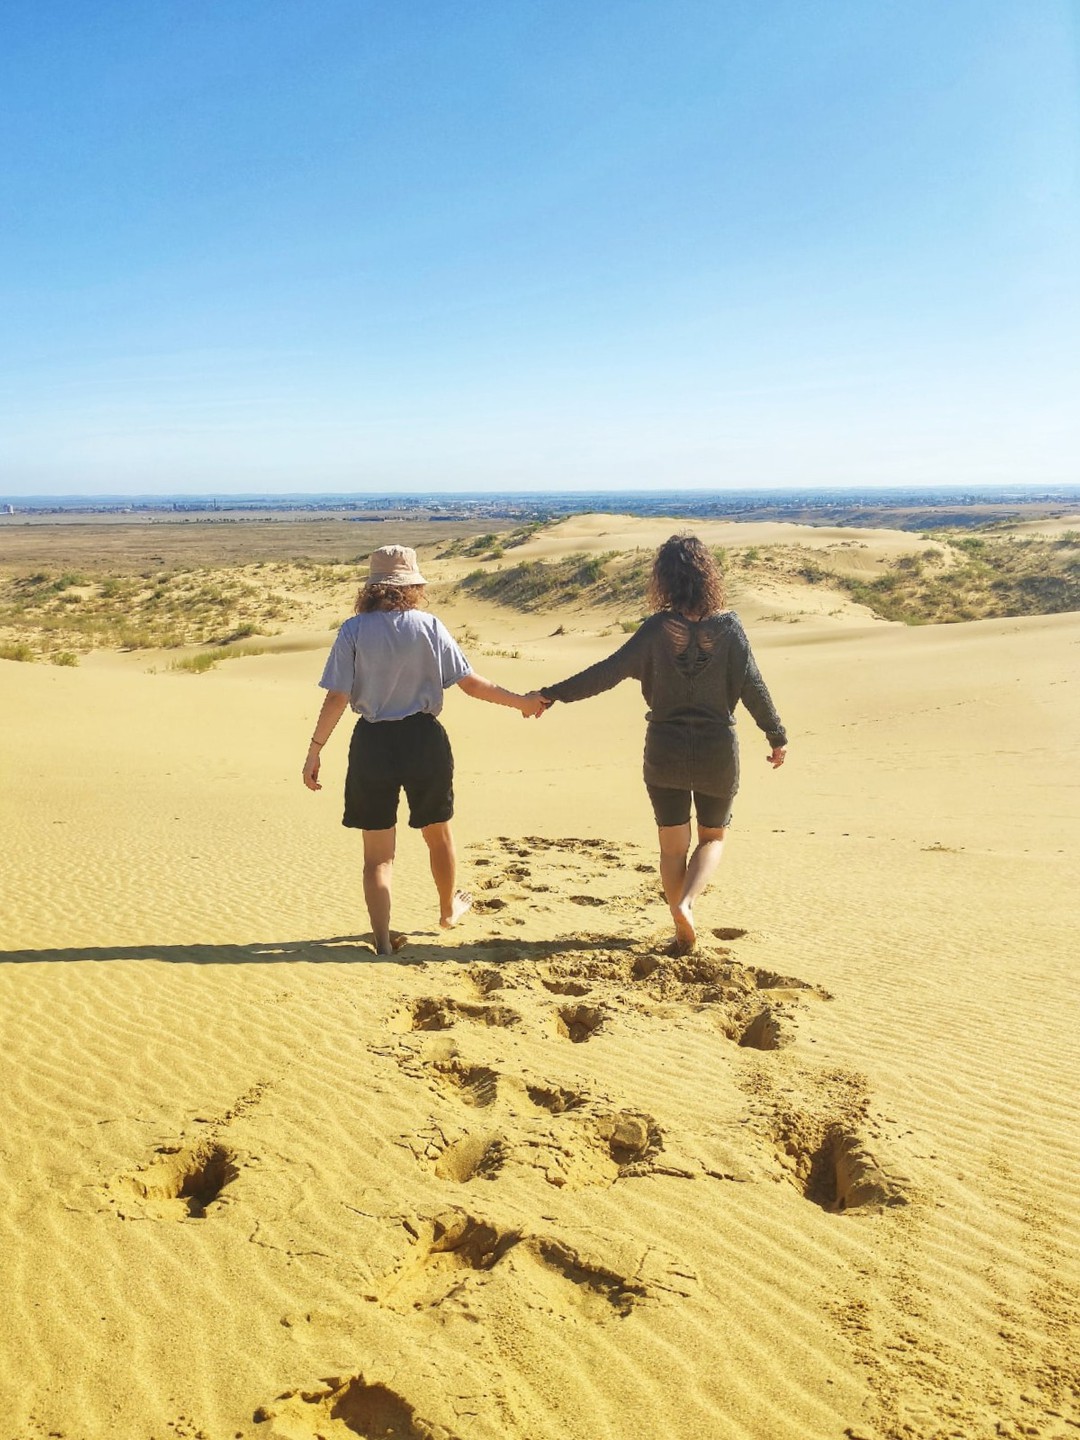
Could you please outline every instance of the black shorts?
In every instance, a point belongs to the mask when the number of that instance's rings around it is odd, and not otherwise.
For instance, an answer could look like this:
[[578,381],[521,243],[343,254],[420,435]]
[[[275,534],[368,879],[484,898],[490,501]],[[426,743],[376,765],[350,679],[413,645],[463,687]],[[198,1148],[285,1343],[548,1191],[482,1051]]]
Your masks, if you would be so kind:
[[375,831],[395,827],[400,793],[403,787],[409,803],[409,827],[420,829],[428,825],[447,822],[453,817],[453,758],[449,738],[436,716],[421,712],[400,720],[371,722],[360,717],[355,727],[350,745],[343,822],[346,827]]
[[[657,827],[679,826],[689,823],[691,811],[691,791],[663,787],[647,784],[647,789],[653,808]],[[713,796],[693,791],[693,802],[698,824],[709,829],[725,828],[731,824],[734,795]]]

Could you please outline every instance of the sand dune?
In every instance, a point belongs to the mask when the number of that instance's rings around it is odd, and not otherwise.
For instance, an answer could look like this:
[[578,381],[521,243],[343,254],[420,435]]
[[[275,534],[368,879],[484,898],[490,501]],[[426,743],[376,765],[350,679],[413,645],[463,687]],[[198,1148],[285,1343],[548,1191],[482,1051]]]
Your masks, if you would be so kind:
[[[298,780],[321,655],[284,649],[194,677],[97,656],[75,670],[0,662],[5,722],[0,970],[0,1440],[224,1440],[228,1437],[595,1440],[599,1437],[1067,1437],[1080,1427],[1080,1135],[1073,1111],[1080,1065],[1076,965],[1077,615],[905,629],[851,609],[752,628],[758,658],[793,736],[789,764],[773,774],[762,737],[743,719],[743,788],[720,881],[702,902],[699,953],[672,957],[639,768],[644,704],[632,686],[531,722],[452,693],[444,715],[458,754],[458,845],[476,911],[457,932],[439,932],[418,838],[402,833],[393,919],[411,938],[392,962],[365,947],[358,839],[338,826],[345,731],[327,747],[323,793],[311,796]],[[562,677],[620,642],[604,614],[515,615],[456,596],[444,613],[473,629],[476,668],[519,689]],[[588,516],[530,544],[538,555],[653,546],[673,524]],[[853,534],[775,526],[788,541],[835,544]],[[887,532],[856,533],[883,554],[922,542]],[[314,645],[329,634],[312,625],[282,640]]]

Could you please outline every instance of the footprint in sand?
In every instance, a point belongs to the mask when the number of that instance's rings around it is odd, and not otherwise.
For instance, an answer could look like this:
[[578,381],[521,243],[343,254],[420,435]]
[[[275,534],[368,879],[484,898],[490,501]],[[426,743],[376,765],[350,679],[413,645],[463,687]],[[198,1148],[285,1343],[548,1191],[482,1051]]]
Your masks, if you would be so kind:
[[469,967],[465,972],[465,977],[480,997],[485,998],[494,992],[508,988],[507,976],[495,967],[478,964]]
[[555,975],[553,976],[541,976],[541,983],[545,989],[554,994],[579,997],[587,995],[591,992],[591,986],[585,980]]
[[499,1074],[489,1067],[482,1065],[472,1065],[455,1058],[433,1062],[431,1066],[444,1092],[472,1107],[485,1108],[495,1103],[498,1097]]
[[908,1177],[887,1171],[872,1155],[863,1137],[845,1122],[788,1114],[778,1121],[777,1134],[783,1145],[784,1157],[796,1183],[806,1198],[826,1211],[840,1213],[866,1208],[892,1207],[907,1204]]
[[304,1440],[316,1440],[325,1435],[347,1433],[373,1440],[460,1440],[459,1436],[445,1427],[427,1422],[401,1394],[383,1383],[368,1380],[361,1374],[327,1379],[315,1388],[283,1392],[272,1405],[259,1407],[252,1417],[257,1424],[274,1422],[280,1433]]
[[[482,914],[505,909],[508,903],[502,896],[494,895],[475,901],[474,910],[478,913]],[[484,887],[497,888],[501,882],[495,878]]]
[[439,1179],[462,1183],[467,1183],[478,1178],[491,1180],[495,1178],[505,1162],[507,1155],[506,1145],[498,1134],[491,1132],[466,1134],[447,1144],[435,1163],[434,1172]]
[[192,1144],[161,1145],[157,1148],[154,1159],[137,1171],[117,1177],[106,1187],[108,1198],[122,1216],[135,1213],[158,1219],[204,1219],[223,1203],[222,1194],[241,1175],[240,1165],[234,1152],[214,1137],[210,1136]]
[[585,1104],[586,1098],[582,1093],[561,1086],[551,1085],[526,1084],[526,1093],[533,1105],[552,1114],[561,1114]]
[[568,1317],[583,1316],[593,1321],[625,1316],[648,1294],[646,1286],[582,1254],[561,1239],[548,1235],[529,1235],[456,1210],[443,1213],[415,1227],[413,1251],[381,1286],[376,1297],[390,1308],[407,1312],[452,1304],[469,1312],[490,1283],[508,1288],[519,1304]]
[[654,1119],[643,1112],[626,1110],[597,1112],[593,1106],[582,1106],[569,1116],[565,1127],[532,1138],[522,1158],[543,1172],[548,1183],[557,1188],[578,1189],[598,1187],[608,1188],[625,1178],[647,1175],[659,1168],[658,1158],[664,1149],[663,1134]]
[[573,1043],[585,1043],[598,1033],[608,1017],[609,1011],[599,1007],[586,1005],[569,1005],[560,1007],[556,1013],[556,1032]]
[[642,1112],[618,1111],[599,1117],[596,1128],[598,1135],[618,1167],[621,1176],[631,1172],[642,1173],[644,1166],[663,1150],[663,1135],[653,1117]]
[[521,1014],[507,1006],[464,1002],[448,997],[428,997],[417,998],[391,1019],[392,1027],[400,1031],[428,1031],[449,1029],[461,1018],[485,1025],[508,1028],[521,1023]]
[[795,1037],[793,1027],[787,1014],[780,1008],[767,1005],[749,1021],[738,1037],[739,1047],[768,1051],[778,1050],[792,1043]]

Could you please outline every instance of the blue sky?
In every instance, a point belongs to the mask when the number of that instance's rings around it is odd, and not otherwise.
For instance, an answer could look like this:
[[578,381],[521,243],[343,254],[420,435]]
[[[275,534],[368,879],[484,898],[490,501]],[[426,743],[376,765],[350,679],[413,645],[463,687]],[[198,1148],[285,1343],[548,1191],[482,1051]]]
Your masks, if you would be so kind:
[[575,488],[1077,482],[1080,441],[1080,3],[1051,0],[372,0],[7,0],[0,23],[0,484],[3,494]]

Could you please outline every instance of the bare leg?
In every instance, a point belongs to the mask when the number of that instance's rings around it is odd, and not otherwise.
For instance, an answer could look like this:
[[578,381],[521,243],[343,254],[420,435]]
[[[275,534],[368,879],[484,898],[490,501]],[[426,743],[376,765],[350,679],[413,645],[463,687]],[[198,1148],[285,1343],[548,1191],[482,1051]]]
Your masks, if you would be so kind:
[[687,866],[687,859],[691,836],[691,828],[689,822],[681,825],[658,828],[660,848],[660,877],[668,905],[673,909],[681,901]]
[[431,872],[438,893],[440,912],[440,925],[445,929],[452,928],[471,909],[472,897],[464,892],[455,889],[456,869],[456,853],[449,823],[443,822],[424,827],[421,832],[428,847]]
[[698,842],[687,864],[681,895],[676,905],[671,907],[676,930],[676,942],[680,950],[691,950],[696,943],[696,930],[693,918],[694,903],[717,870],[722,857],[726,828],[711,828],[698,825]]
[[364,894],[373,932],[374,948],[379,955],[393,954],[395,947],[390,935],[391,890],[394,858],[396,847],[396,827],[388,829],[363,831],[364,849]]

